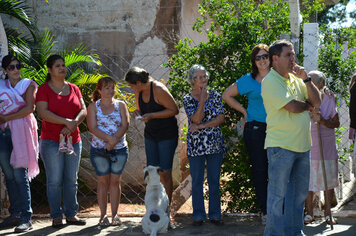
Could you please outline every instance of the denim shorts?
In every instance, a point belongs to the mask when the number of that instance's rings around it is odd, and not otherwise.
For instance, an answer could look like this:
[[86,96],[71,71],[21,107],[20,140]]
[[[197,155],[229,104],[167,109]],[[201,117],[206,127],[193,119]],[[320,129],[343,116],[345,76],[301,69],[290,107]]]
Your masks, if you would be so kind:
[[145,138],[145,143],[146,157],[147,165],[158,166],[164,171],[168,170],[172,170],[173,160],[176,148],[178,143],[178,139],[171,139],[159,141],[155,141],[147,138]]
[[[127,146],[125,147],[120,149],[116,149],[109,152],[108,152],[103,149],[99,149],[92,147],[91,146],[90,155],[90,159],[93,166],[95,170],[97,176],[104,176],[110,174],[110,173],[118,175],[122,174],[124,168],[128,158],[128,148]],[[103,154],[104,151],[104,156]]]

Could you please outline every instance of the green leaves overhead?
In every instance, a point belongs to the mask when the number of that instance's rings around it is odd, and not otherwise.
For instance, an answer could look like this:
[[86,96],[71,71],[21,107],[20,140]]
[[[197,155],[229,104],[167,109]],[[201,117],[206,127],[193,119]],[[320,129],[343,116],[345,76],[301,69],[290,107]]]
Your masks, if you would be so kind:
[[32,17],[29,13],[29,8],[24,1],[12,0],[0,0],[0,13],[8,15],[13,17],[17,19],[25,25],[32,35],[34,37],[35,37],[36,31],[37,29],[33,22],[33,18]]

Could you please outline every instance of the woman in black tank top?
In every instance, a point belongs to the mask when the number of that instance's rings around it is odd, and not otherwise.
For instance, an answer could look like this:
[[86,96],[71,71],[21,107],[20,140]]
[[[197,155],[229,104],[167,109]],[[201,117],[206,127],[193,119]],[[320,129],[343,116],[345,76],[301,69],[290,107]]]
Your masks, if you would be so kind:
[[171,199],[173,189],[172,174],[172,169],[173,159],[178,140],[178,128],[177,121],[175,117],[179,112],[178,107],[175,101],[165,85],[155,80],[143,69],[137,67],[133,67],[126,73],[125,78],[129,85],[134,91],[135,95],[137,110],[133,112],[133,118],[138,119],[146,123],[144,133],[147,165],[159,166],[164,171],[160,172],[161,181],[165,188],[170,201]]

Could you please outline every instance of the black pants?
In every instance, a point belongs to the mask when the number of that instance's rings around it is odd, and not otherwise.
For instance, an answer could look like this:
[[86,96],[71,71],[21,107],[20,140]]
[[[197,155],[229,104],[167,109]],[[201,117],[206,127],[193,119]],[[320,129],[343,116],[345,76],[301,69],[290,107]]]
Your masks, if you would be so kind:
[[266,124],[256,121],[246,122],[244,129],[243,135],[244,139],[251,162],[252,166],[252,176],[256,192],[258,203],[260,207],[263,214],[267,214],[267,196],[268,174],[268,166],[267,151],[264,147],[265,140],[266,136]]

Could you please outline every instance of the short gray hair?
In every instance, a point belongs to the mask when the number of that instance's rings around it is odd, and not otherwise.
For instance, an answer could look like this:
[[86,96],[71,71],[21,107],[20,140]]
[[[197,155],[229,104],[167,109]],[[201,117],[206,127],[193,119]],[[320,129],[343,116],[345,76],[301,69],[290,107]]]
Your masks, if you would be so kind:
[[205,67],[199,64],[194,64],[188,71],[188,81],[189,81],[191,85],[193,85],[195,81],[195,76],[196,72],[201,71],[205,71],[207,77],[209,77],[209,73],[208,72],[205,68]]
[[315,70],[314,71],[310,71],[308,74],[309,78],[310,76],[312,80],[315,85],[316,85],[320,84],[324,82],[326,86],[327,79],[326,76],[323,72]]

